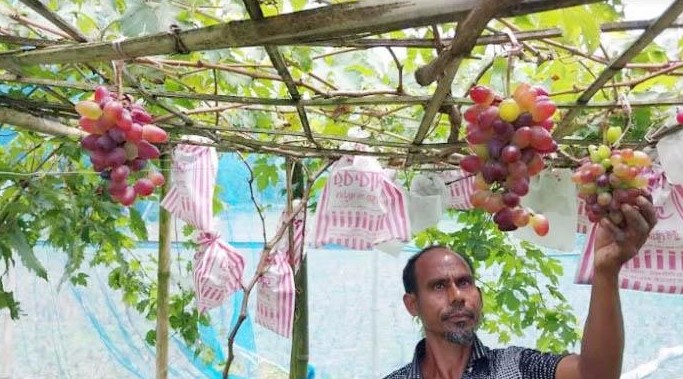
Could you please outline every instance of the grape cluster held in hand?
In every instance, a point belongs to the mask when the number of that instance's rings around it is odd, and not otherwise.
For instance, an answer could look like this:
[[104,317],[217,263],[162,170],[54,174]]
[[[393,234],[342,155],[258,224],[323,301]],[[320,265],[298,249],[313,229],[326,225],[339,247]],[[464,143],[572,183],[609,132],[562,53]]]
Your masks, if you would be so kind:
[[152,194],[155,187],[161,186],[165,180],[164,176],[157,171],[150,170],[146,176],[141,174],[148,164],[148,160],[159,158],[160,152],[155,144],[168,142],[168,135],[164,130],[152,124],[153,118],[143,107],[126,100],[119,101],[117,94],[111,92],[105,87],[101,86],[95,89],[94,100],[79,101],[74,107],[80,116],[79,125],[89,134],[81,140],[81,145],[87,151],[94,170],[101,173],[101,177],[109,181],[108,192],[114,200],[126,206],[130,206],[138,196],[143,197]]
[[[616,225],[621,225],[625,219],[620,209],[623,203],[635,205],[638,197],[647,193],[648,179],[643,175],[645,169],[651,166],[651,160],[645,152],[628,149],[611,149],[608,145],[589,146],[590,157],[584,160],[583,164],[573,173],[572,180],[578,185],[579,195],[585,202],[585,211],[588,218],[591,222],[596,222],[606,216]],[[612,127],[607,129],[605,138],[610,144],[618,141],[622,134],[621,127]]]
[[543,236],[549,232],[549,224],[546,217],[529,209],[520,206],[520,199],[529,192],[530,178],[540,173],[546,167],[542,155],[555,152],[559,146],[550,133],[554,126],[552,119],[557,107],[549,98],[546,90],[523,83],[517,87],[512,98],[503,99],[486,86],[475,86],[470,91],[470,97],[476,103],[465,111],[464,118],[467,122],[467,142],[472,153],[461,160],[460,165],[464,171],[475,174],[475,191],[471,197],[471,202],[474,207],[483,209],[494,215],[493,220],[501,231],[511,231],[530,225],[538,235]]

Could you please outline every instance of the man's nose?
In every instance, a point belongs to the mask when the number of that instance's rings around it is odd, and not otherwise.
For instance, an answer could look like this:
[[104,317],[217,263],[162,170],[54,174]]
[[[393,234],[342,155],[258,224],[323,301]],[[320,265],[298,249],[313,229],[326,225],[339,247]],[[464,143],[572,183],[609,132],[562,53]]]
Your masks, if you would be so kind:
[[454,283],[451,283],[448,288],[448,292],[449,302],[452,303],[459,303],[464,302],[464,295],[462,290]]

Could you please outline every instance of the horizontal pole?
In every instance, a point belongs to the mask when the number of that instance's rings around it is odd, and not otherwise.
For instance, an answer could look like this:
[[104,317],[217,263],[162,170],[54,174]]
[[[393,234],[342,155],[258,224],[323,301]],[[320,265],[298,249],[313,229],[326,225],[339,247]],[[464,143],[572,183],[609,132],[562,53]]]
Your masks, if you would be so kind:
[[[28,52],[0,55],[0,68],[19,70],[23,67],[39,64],[54,64],[77,63],[130,59],[138,57],[179,53],[179,41],[190,51],[199,51],[251,46],[304,44],[316,41],[372,34],[462,20],[479,2],[474,0],[360,0],[355,2],[331,5],[319,8],[270,17],[263,20],[243,20],[172,33],[161,33],[113,42],[96,42],[65,46],[50,47]],[[508,8],[497,17],[516,16],[572,6],[597,2],[600,0],[525,0],[519,5]]]
[[[433,39],[399,39],[377,38],[364,38],[360,39],[354,38],[352,39],[347,39],[324,41],[320,41],[308,43],[305,45],[316,46],[339,47],[356,47],[361,48],[384,47],[419,48],[427,48],[431,49],[435,48],[437,41]],[[561,37],[563,34],[562,30],[558,28],[528,31],[514,33],[515,38],[519,41],[525,41]],[[488,45],[510,43],[510,37],[506,34],[497,34],[495,35],[488,35],[479,37],[474,45]],[[453,38],[445,38],[440,41],[442,45],[447,45],[453,42]]]
[[16,110],[8,108],[0,107],[0,124],[6,124],[40,133],[57,136],[80,137],[87,135],[84,131],[45,118],[39,117],[26,113],[20,112]]
[[[340,105],[352,105],[356,106],[375,105],[413,105],[417,106],[427,104],[431,98],[430,96],[417,96],[409,95],[395,96],[384,96],[342,97],[303,99],[298,101],[301,105],[309,107],[332,107]],[[151,96],[159,98],[178,98],[202,101],[214,101],[227,103],[275,106],[296,106],[297,101],[285,98],[264,98],[182,92],[160,91],[147,90],[147,93]],[[22,83],[92,91],[100,85],[80,82],[71,82],[46,79],[25,77],[9,74],[0,74],[0,81]],[[619,108],[623,105],[615,101],[606,102],[602,101],[585,104],[577,104],[573,102],[556,102],[557,108],[568,109],[576,108],[595,109]],[[645,100],[629,100],[629,105],[633,107],[670,106],[683,105],[683,96],[651,101]],[[468,98],[446,98],[442,105],[471,105],[472,101]],[[134,94],[138,92],[135,88],[123,87],[124,92]],[[113,91],[119,90],[114,86],[108,86]]]

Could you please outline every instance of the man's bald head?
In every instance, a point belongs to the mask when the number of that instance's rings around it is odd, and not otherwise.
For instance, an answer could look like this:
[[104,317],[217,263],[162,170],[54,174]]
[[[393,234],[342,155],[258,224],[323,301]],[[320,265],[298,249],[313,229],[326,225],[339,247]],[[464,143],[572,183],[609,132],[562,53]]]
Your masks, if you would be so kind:
[[416,294],[417,290],[416,265],[421,256],[431,251],[440,250],[445,250],[461,258],[465,262],[473,277],[475,273],[472,263],[469,258],[462,254],[457,252],[453,252],[450,248],[440,245],[432,245],[421,250],[412,256],[407,262],[403,270],[403,282],[405,293]]

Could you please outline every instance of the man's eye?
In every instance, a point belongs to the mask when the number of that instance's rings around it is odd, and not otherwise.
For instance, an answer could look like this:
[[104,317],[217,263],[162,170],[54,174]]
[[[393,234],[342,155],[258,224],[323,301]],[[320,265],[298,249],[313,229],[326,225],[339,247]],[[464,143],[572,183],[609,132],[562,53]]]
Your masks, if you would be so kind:
[[473,282],[469,279],[462,279],[458,281],[458,286],[461,287],[467,287],[471,285],[472,283]]
[[434,285],[434,289],[439,290],[441,290],[445,288],[445,284],[443,282],[439,282]]

